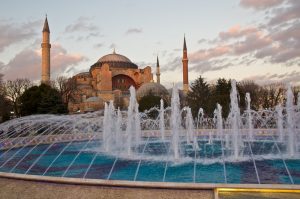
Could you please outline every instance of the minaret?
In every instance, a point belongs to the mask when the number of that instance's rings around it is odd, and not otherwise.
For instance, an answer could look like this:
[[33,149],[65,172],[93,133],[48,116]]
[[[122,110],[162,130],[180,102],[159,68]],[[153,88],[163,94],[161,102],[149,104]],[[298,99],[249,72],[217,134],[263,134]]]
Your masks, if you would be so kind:
[[183,89],[184,93],[187,93],[189,90],[188,73],[188,63],[187,50],[185,36],[184,36],[183,53],[182,64],[183,62]]
[[158,55],[157,58],[157,62],[156,67],[156,71],[157,83],[161,84],[160,83],[160,69]]
[[50,41],[50,31],[48,23],[47,16],[46,17],[42,33],[43,33],[43,37],[41,46],[42,48],[42,76],[41,83],[49,84],[50,82],[50,50],[51,46]]

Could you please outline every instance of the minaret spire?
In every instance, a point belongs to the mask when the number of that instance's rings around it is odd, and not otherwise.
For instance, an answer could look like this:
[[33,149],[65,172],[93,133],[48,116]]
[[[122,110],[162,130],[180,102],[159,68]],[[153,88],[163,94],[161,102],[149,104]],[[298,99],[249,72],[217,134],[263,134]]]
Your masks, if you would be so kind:
[[50,31],[47,18],[47,14],[46,13],[46,18],[45,19],[43,28],[43,32],[47,32],[50,33]]
[[42,33],[43,37],[41,46],[42,48],[42,77],[41,82],[45,84],[49,84],[50,82],[50,50],[51,46],[50,41],[50,31],[47,18],[47,14],[45,19]]
[[157,62],[156,67],[156,71],[157,83],[161,84],[160,83],[160,69],[158,55],[157,58]]
[[184,35],[183,52],[183,56],[182,60],[183,66],[183,89],[184,93],[187,93],[189,90],[188,73],[188,64],[187,49],[185,35]]
[[184,39],[183,50],[187,50],[186,44],[185,33],[184,35]]

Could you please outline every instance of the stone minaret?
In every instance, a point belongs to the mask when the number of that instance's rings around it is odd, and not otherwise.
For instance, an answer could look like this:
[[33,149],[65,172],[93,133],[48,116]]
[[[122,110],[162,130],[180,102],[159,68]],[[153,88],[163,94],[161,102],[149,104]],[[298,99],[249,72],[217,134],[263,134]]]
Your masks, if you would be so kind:
[[47,15],[46,17],[42,33],[43,33],[43,37],[41,46],[42,48],[42,76],[41,83],[49,84],[50,82],[50,50],[51,46],[50,41],[50,31],[47,19]]
[[184,36],[183,53],[182,64],[183,62],[183,89],[184,93],[187,93],[189,90],[188,73],[188,63],[187,50],[185,36]]
[[157,60],[156,71],[157,83],[161,84],[160,83],[160,69],[158,56],[157,55]]

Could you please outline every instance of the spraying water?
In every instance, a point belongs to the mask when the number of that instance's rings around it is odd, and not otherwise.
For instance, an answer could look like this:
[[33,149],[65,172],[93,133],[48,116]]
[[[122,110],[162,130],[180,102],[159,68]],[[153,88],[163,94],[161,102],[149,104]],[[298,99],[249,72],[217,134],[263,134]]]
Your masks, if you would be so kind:
[[250,106],[251,102],[250,93],[246,93],[245,100],[246,100],[247,110],[248,116],[247,120],[248,130],[248,136],[250,140],[253,140],[253,126],[252,121],[251,108]]
[[187,107],[185,108],[187,112],[186,117],[185,125],[186,127],[186,140],[188,144],[189,144],[194,141],[194,127],[192,115],[191,110],[191,108]]
[[141,140],[141,134],[140,119],[139,111],[138,109],[139,105],[136,101],[135,108],[135,118],[134,116],[135,124],[135,145],[138,146],[140,144]]
[[231,101],[230,106],[231,110],[230,108],[229,118],[230,117],[232,140],[232,147],[234,159],[237,160],[239,159],[239,151],[241,143],[241,137],[239,133],[240,127],[240,110],[238,104],[238,99],[237,95],[238,95],[236,87],[236,82],[237,81],[233,80],[231,82],[231,90],[230,97]]
[[162,98],[160,101],[159,119],[159,127],[162,140],[165,140],[165,129],[164,114],[164,102]]
[[217,107],[215,111],[214,112],[216,120],[217,134],[219,139],[223,139],[223,122],[222,113],[222,109],[221,105],[217,103]]
[[283,117],[282,110],[283,112],[281,105],[277,105],[275,108],[275,110],[277,114],[277,125],[278,139],[281,143],[282,142],[284,138],[283,122]]
[[133,133],[135,130],[135,117],[134,111],[136,110],[135,107],[137,103],[136,100],[136,96],[135,89],[132,85],[129,90],[130,90],[130,100],[127,115],[127,126],[126,130],[127,142],[127,147],[126,145],[127,151],[127,155],[131,157],[133,144],[132,141],[133,137]]
[[197,116],[197,129],[202,128],[202,125],[204,116],[204,112],[203,108],[199,108]]
[[294,97],[291,87],[291,85],[289,85],[287,90],[287,94],[286,98],[287,98],[286,104],[287,116],[287,122],[288,140],[288,152],[290,157],[294,157],[296,152],[296,143],[295,128],[294,119],[293,121],[294,115],[294,107],[293,103]]
[[181,122],[180,109],[180,103],[178,89],[176,85],[173,88],[171,102],[171,123],[172,139],[172,149],[174,157],[175,160],[179,160],[180,155],[179,146],[179,139],[180,141],[179,135],[179,131]]
[[119,107],[117,111],[117,116],[116,131],[116,145],[119,150],[123,144],[122,127],[122,114]]

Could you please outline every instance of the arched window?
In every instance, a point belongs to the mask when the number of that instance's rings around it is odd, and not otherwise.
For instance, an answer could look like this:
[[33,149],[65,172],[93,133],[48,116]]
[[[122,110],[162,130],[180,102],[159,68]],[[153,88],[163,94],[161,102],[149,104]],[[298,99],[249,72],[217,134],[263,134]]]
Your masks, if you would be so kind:
[[136,84],[133,79],[126,75],[120,74],[121,75],[117,75],[113,77],[112,78],[112,89],[115,90],[128,91],[128,88],[129,90],[130,86],[132,86],[136,87]]

